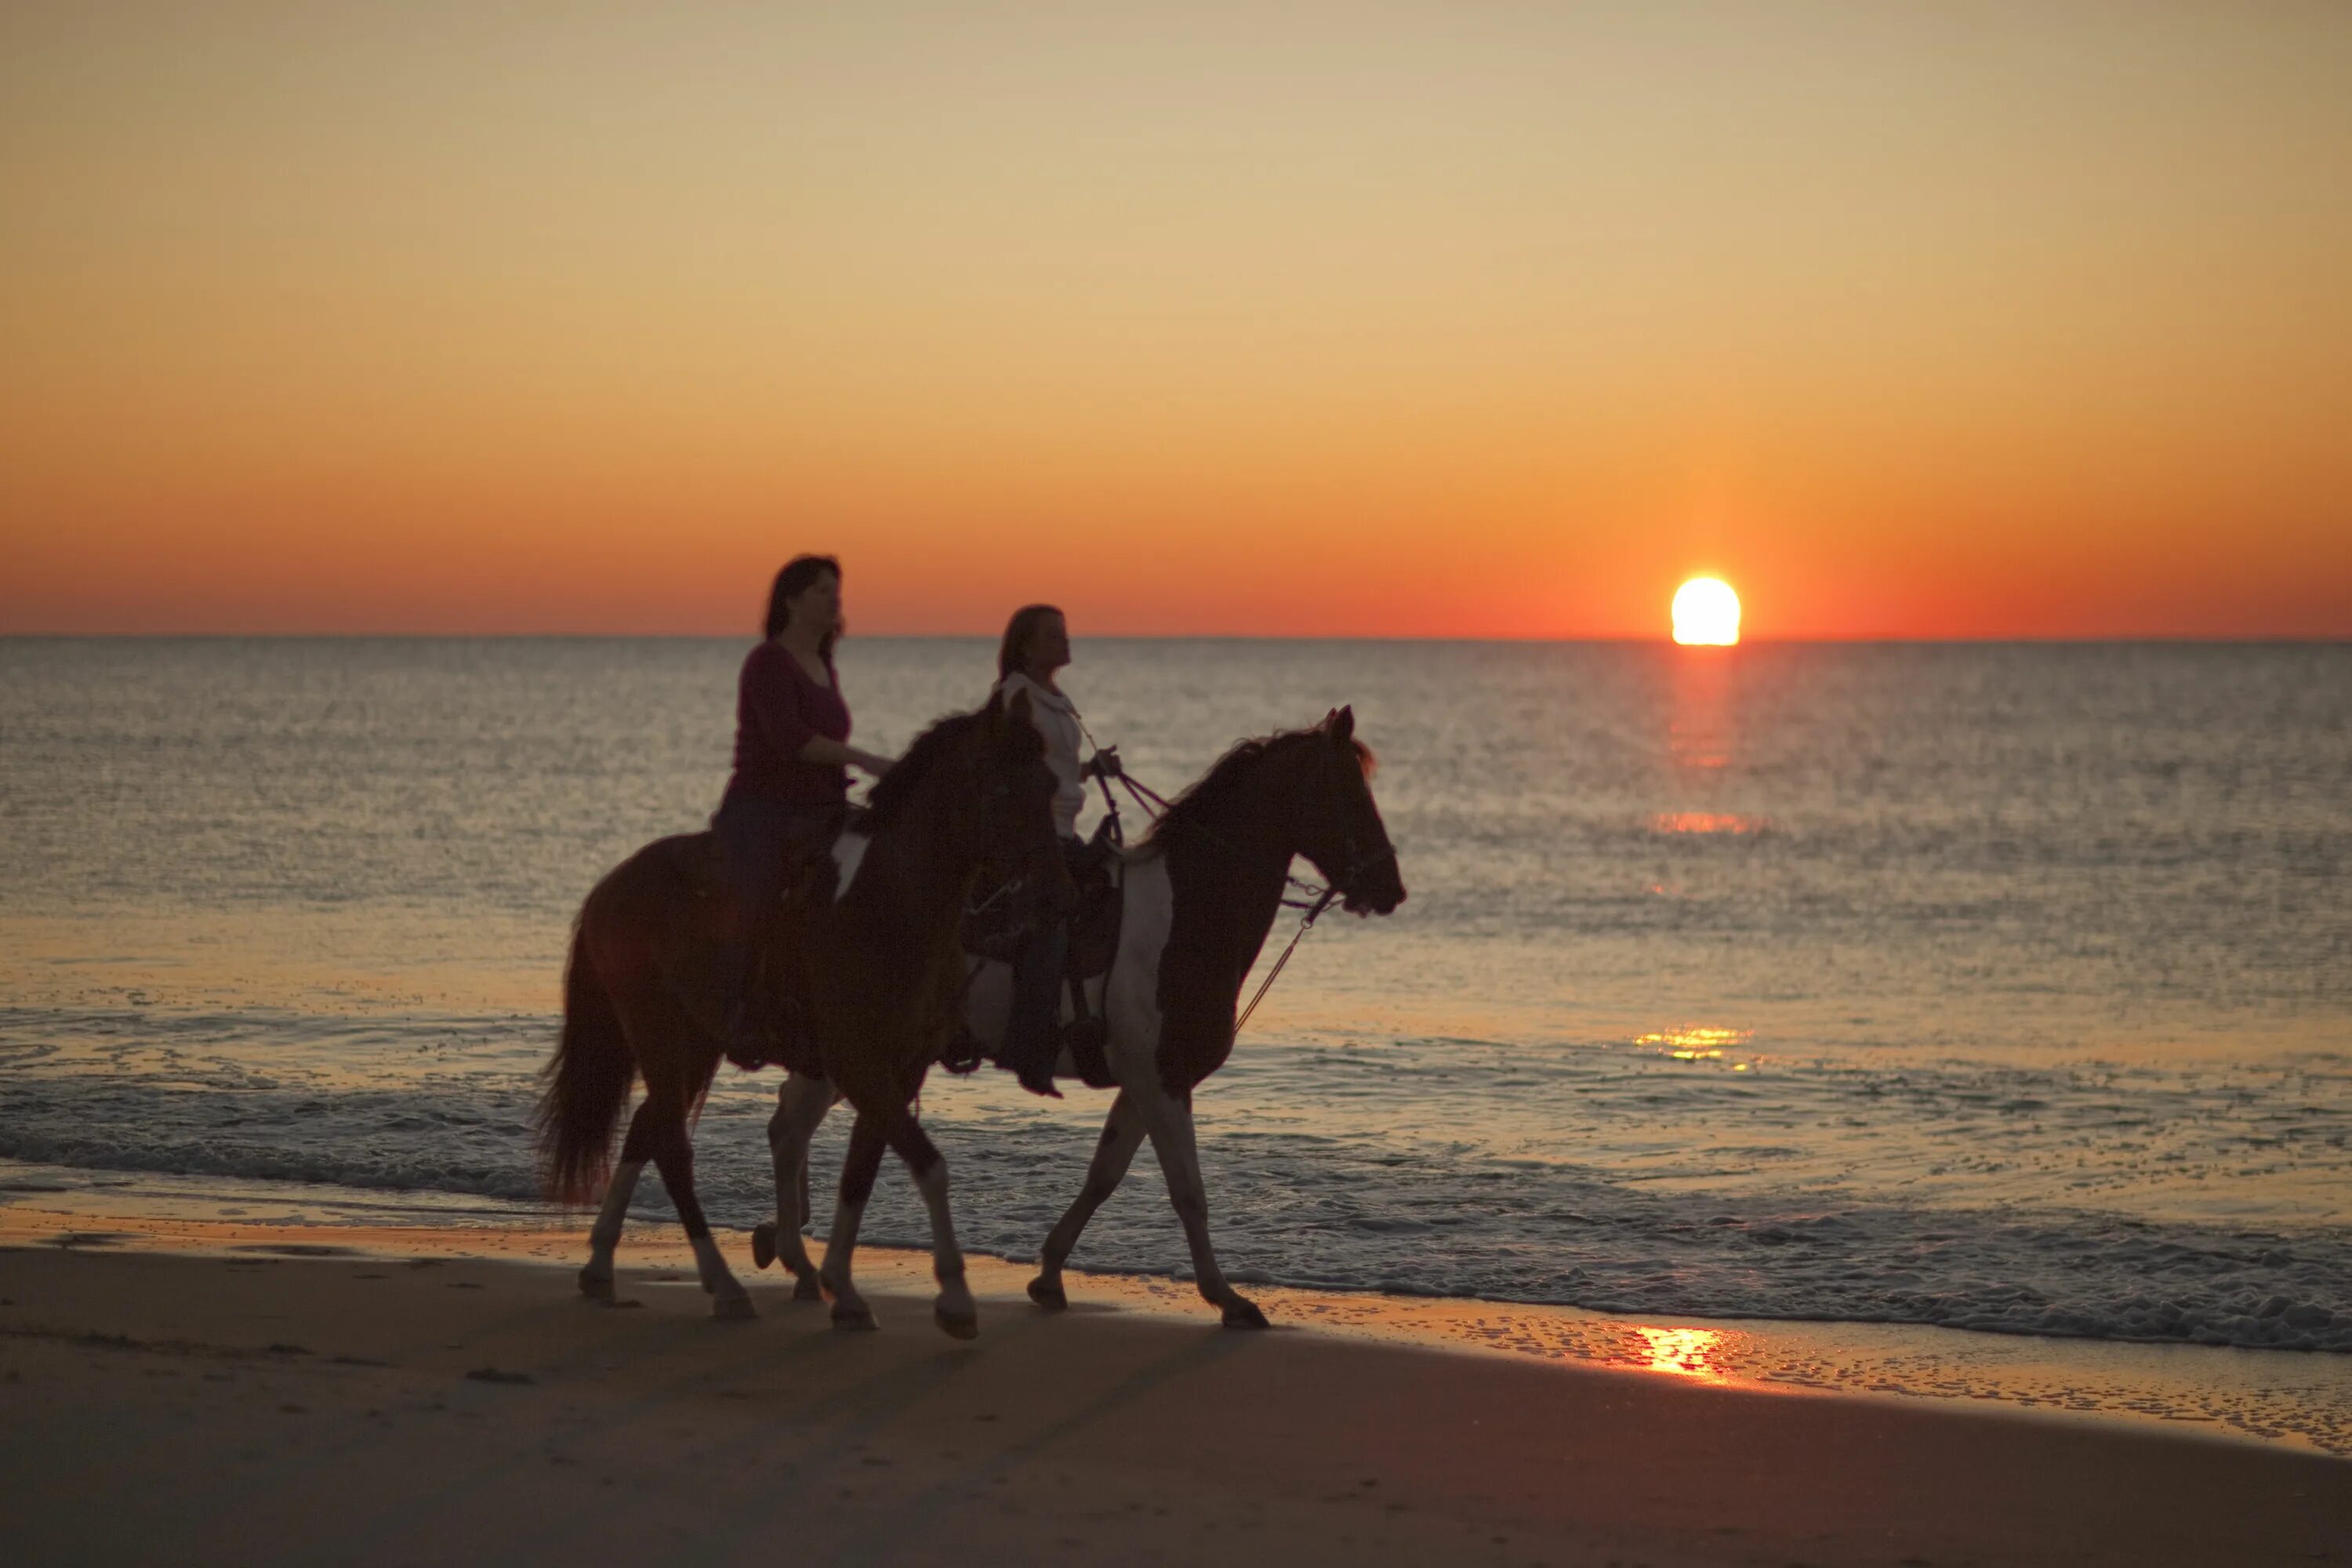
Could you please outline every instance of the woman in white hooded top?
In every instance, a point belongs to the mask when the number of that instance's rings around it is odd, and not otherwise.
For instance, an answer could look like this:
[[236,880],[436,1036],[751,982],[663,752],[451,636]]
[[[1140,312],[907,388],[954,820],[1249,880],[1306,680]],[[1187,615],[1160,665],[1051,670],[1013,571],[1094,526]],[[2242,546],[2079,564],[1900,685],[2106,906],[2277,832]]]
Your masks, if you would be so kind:
[[[1064,613],[1051,605],[1032,605],[1016,611],[1009,621],[1000,647],[998,691],[1007,700],[1020,691],[1029,695],[1032,718],[1045,741],[1045,758],[1059,784],[1053,805],[1056,828],[1069,854],[1077,851],[1076,821],[1085,799],[1086,779],[1097,766],[1080,762],[1085,735],[1076,708],[1056,685],[1056,673],[1070,663],[1070,647]],[[1066,962],[1068,931],[1062,919],[1042,918],[1015,962],[1013,1004],[998,1064],[1015,1071],[1024,1086],[1035,1092],[1059,1098],[1051,1079],[1061,1044],[1059,988]]]

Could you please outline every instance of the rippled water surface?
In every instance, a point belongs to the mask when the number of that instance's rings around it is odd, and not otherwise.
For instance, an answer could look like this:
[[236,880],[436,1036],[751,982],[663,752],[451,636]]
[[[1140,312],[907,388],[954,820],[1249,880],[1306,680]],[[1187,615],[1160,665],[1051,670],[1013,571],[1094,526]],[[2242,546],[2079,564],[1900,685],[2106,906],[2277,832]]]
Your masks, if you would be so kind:
[[[2119,1340],[2352,1351],[2352,649],[2341,647],[1750,647],[1721,654],[1648,647],[1083,642],[1066,685],[1142,778],[1172,791],[1235,740],[1354,704],[1412,898],[1394,918],[1318,926],[1199,1108],[1217,1236],[1241,1278],[1655,1313],[1942,1325]],[[572,910],[599,873],[643,840],[698,824],[724,782],[737,644],[655,641],[0,641],[0,1156],[76,1167],[278,1178],[523,1200],[533,1187],[525,1131]],[[927,1092],[971,1244],[1025,1256],[1076,1187],[1102,1100],[1037,1102],[995,1074]],[[895,748],[936,714],[984,695],[992,648],[977,641],[852,640],[842,661],[862,741]],[[714,1219],[744,1225],[764,1210],[766,1080],[726,1075],[701,1125],[699,1169]],[[1099,1268],[1179,1269],[1181,1241],[1149,1159],[1088,1234],[1079,1261]],[[869,1224],[879,1239],[915,1239],[920,1212],[893,1179]]]

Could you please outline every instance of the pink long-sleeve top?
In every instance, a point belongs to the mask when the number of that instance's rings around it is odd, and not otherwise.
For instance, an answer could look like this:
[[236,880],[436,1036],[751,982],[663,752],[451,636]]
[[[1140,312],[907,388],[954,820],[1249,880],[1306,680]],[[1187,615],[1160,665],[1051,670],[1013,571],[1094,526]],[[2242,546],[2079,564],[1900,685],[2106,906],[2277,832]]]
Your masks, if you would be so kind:
[[789,650],[763,640],[745,658],[739,682],[738,721],[733,770],[725,796],[750,795],[789,804],[830,804],[845,799],[848,783],[845,767],[801,761],[798,752],[810,739],[820,736],[845,743],[851,732],[851,716],[835,683],[814,681]]

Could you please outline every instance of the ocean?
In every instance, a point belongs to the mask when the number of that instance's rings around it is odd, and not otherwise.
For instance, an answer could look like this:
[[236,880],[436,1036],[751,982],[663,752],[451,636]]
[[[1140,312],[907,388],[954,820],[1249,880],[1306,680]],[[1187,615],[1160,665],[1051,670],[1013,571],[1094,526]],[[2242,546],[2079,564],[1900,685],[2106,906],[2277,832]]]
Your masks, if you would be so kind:
[[[2208,1349],[2212,1381],[2305,1388],[2252,1416],[2352,1452],[2352,647],[2342,645],[1656,645],[1092,640],[1063,684],[1140,780],[1172,794],[1234,742],[1353,704],[1411,899],[1389,919],[1324,917],[1196,1104],[1215,1237],[1236,1281],[1565,1306],[1657,1320],[1794,1321]],[[242,1194],[291,1183],[342,1213],[534,1215],[533,1078],[551,1048],[569,921],[593,881],[641,842],[702,824],[727,775],[739,641],[643,639],[0,640],[0,1195],[95,1181]],[[992,1072],[930,1081],[922,1109],[950,1164],[966,1246],[1024,1258],[1076,1190],[1108,1097],[1042,1101]],[[862,744],[896,750],[936,716],[985,697],[994,649],[984,640],[851,638],[840,664]],[[698,1133],[699,1185],[716,1224],[749,1226],[772,1203],[762,1129],[775,1082],[725,1070]],[[1181,1237],[1148,1154],[1073,1258],[1076,1267],[1181,1275]],[[866,1238],[916,1245],[926,1228],[904,1175],[887,1166]],[[1965,1363],[1981,1339],[1913,1340]]]

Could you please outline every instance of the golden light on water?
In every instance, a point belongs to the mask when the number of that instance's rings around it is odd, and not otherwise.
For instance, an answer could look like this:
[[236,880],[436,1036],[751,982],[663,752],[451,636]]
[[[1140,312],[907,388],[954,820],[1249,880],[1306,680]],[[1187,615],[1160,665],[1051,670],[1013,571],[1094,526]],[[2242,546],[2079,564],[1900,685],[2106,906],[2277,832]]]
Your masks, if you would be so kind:
[[1747,834],[1761,831],[1769,825],[1765,819],[1726,813],[1676,812],[1654,814],[1651,822],[1653,831],[1663,834]]
[[1672,604],[1673,637],[1675,643],[1685,646],[1733,646],[1738,642],[1741,611],[1738,595],[1729,584],[1717,578],[1703,577],[1688,580],[1677,591]]
[[1654,1048],[1679,1061],[1721,1060],[1727,1048],[1743,1045],[1752,1037],[1752,1031],[1717,1026],[1690,1026],[1654,1031],[1634,1037],[1634,1046]]
[[1724,1337],[1718,1331],[1639,1327],[1634,1331],[1643,1338],[1648,1370],[1713,1383],[1727,1382],[1727,1375],[1717,1360]]

